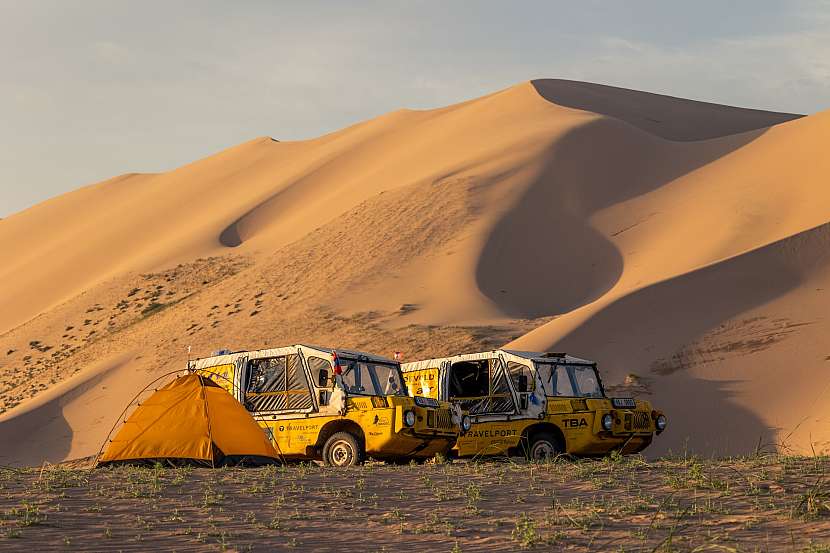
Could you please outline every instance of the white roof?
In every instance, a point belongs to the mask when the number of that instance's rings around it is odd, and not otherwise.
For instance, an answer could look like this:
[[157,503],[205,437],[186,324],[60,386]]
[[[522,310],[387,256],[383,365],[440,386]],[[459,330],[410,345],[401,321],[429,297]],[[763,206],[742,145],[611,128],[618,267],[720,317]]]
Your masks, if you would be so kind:
[[210,356],[193,360],[196,364],[196,368],[203,368],[206,360],[212,363],[233,363],[236,358],[242,356],[247,356],[251,359],[255,359],[289,354],[294,353],[299,349],[311,350],[331,355],[335,352],[340,356],[348,358],[357,358],[363,356],[376,361],[396,363],[396,361],[390,358],[375,354],[354,350],[350,350],[338,348],[331,348],[302,344],[296,344],[296,345],[255,350],[248,350],[236,351],[225,354]]
[[541,362],[549,362],[555,359],[564,359],[566,363],[575,363],[594,364],[594,362],[592,361],[577,357],[564,353],[542,352],[535,352],[515,350],[508,350],[500,350],[515,356]]
[[550,362],[555,361],[560,363],[591,364],[595,362],[562,353],[531,352],[516,350],[507,350],[503,349],[485,352],[467,353],[449,357],[429,359],[402,364],[402,368],[405,372],[425,369],[438,366],[441,362],[446,361],[458,362],[458,361],[486,359],[494,356],[503,355],[509,359],[511,357],[539,362]]
[[384,356],[372,353],[356,350],[352,350],[340,348],[328,348],[304,344],[300,344],[297,346],[316,350],[331,354],[335,352],[340,356],[351,357],[355,357],[355,358],[364,356],[370,359],[381,361],[397,363],[394,359]]

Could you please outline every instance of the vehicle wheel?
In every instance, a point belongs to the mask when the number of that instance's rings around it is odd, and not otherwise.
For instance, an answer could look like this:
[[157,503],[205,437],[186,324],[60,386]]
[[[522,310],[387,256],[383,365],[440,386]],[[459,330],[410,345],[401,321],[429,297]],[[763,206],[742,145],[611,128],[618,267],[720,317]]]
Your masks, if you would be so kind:
[[362,464],[364,456],[362,447],[358,440],[351,434],[347,432],[338,432],[329,437],[324,446],[323,451],[323,461],[328,466],[344,467]]
[[559,439],[549,433],[538,433],[531,436],[527,450],[527,456],[530,461],[545,461],[564,453],[564,448]]

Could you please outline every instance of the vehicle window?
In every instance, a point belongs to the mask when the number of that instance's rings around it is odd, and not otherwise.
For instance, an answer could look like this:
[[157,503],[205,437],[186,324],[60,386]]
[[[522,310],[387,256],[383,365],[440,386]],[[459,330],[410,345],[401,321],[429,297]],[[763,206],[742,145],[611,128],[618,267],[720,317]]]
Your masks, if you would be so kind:
[[305,371],[300,360],[300,356],[296,354],[287,355],[286,364],[286,386],[287,404],[289,409],[306,409],[312,407],[312,399],[310,393]]
[[514,389],[520,393],[531,393],[535,388],[535,381],[529,367],[523,364],[512,361],[509,361],[507,365],[508,372],[513,383]]
[[331,377],[332,373],[331,364],[328,360],[315,356],[311,356],[307,359],[310,370],[312,379],[312,381],[316,387],[327,387],[327,385],[321,386],[321,372],[323,372],[327,379]]
[[569,367],[572,372],[574,380],[578,389],[578,395],[582,397],[602,397],[602,393],[594,367],[583,366],[583,367],[572,366]]
[[372,369],[376,377],[380,392],[384,395],[406,395],[406,393],[401,376],[399,367],[390,365],[374,364]]
[[450,369],[450,397],[458,400],[462,408],[474,414],[514,412],[513,398],[505,371],[497,359],[454,362]]
[[488,395],[489,391],[489,374],[486,361],[462,361],[454,363],[450,369],[450,397],[482,397]]
[[551,383],[552,395],[557,396],[575,397],[577,395],[573,387],[570,377],[569,372],[565,366],[557,365],[553,373],[553,378]]
[[558,365],[537,362],[536,366],[545,391],[546,396],[581,397],[603,397],[603,393],[599,383],[595,367],[590,365]]
[[491,359],[489,364],[490,366],[490,393],[491,399],[488,412],[497,413],[513,412],[514,408],[513,396],[508,381],[508,376],[501,362],[496,359]]
[[355,394],[363,394],[367,390],[366,385],[368,384],[371,391],[371,379],[368,373],[368,368],[365,364],[361,364],[356,362],[350,362],[344,371],[342,377],[343,382],[347,392]]
[[284,389],[286,362],[286,357],[272,357],[274,358],[254,359],[249,362],[248,380],[247,391],[254,393],[260,393]]
[[342,377],[347,392],[351,394],[364,395],[406,395],[405,390],[398,365],[389,364],[367,361],[349,361]]
[[248,366],[248,382],[245,396],[247,408],[252,411],[267,411],[291,409],[305,409],[311,407],[312,401],[305,372],[300,361],[299,354],[292,355],[250,360]]
[[479,397],[487,396],[489,391],[489,375],[486,361],[463,361],[452,364],[450,378],[450,397],[466,398]]

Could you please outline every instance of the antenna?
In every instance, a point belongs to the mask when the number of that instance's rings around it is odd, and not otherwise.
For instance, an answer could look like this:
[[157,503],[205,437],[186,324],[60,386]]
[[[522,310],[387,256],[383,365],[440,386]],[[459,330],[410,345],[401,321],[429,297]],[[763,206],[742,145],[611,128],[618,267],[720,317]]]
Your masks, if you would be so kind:
[[191,356],[192,346],[188,344],[187,349],[187,369],[190,370],[191,360]]

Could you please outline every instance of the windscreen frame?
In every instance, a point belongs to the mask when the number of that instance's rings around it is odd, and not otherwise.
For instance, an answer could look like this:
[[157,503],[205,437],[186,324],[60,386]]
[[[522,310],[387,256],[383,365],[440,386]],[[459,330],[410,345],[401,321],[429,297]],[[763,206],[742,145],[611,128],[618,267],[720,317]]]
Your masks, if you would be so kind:
[[[593,369],[599,391],[601,395],[599,397],[582,395],[576,396],[567,396],[547,395],[547,390],[545,384],[545,378],[541,378],[543,387],[546,397],[553,398],[565,398],[594,399],[600,399],[608,397],[605,390],[603,382],[598,369],[597,363],[593,362],[575,362],[569,361],[559,362],[553,359],[538,360],[533,359],[534,367],[538,372],[538,365],[547,365],[555,368],[561,366],[566,367],[589,367]],[[572,371],[567,371],[572,391],[580,390]],[[553,369],[548,377],[548,382],[552,379]]]

